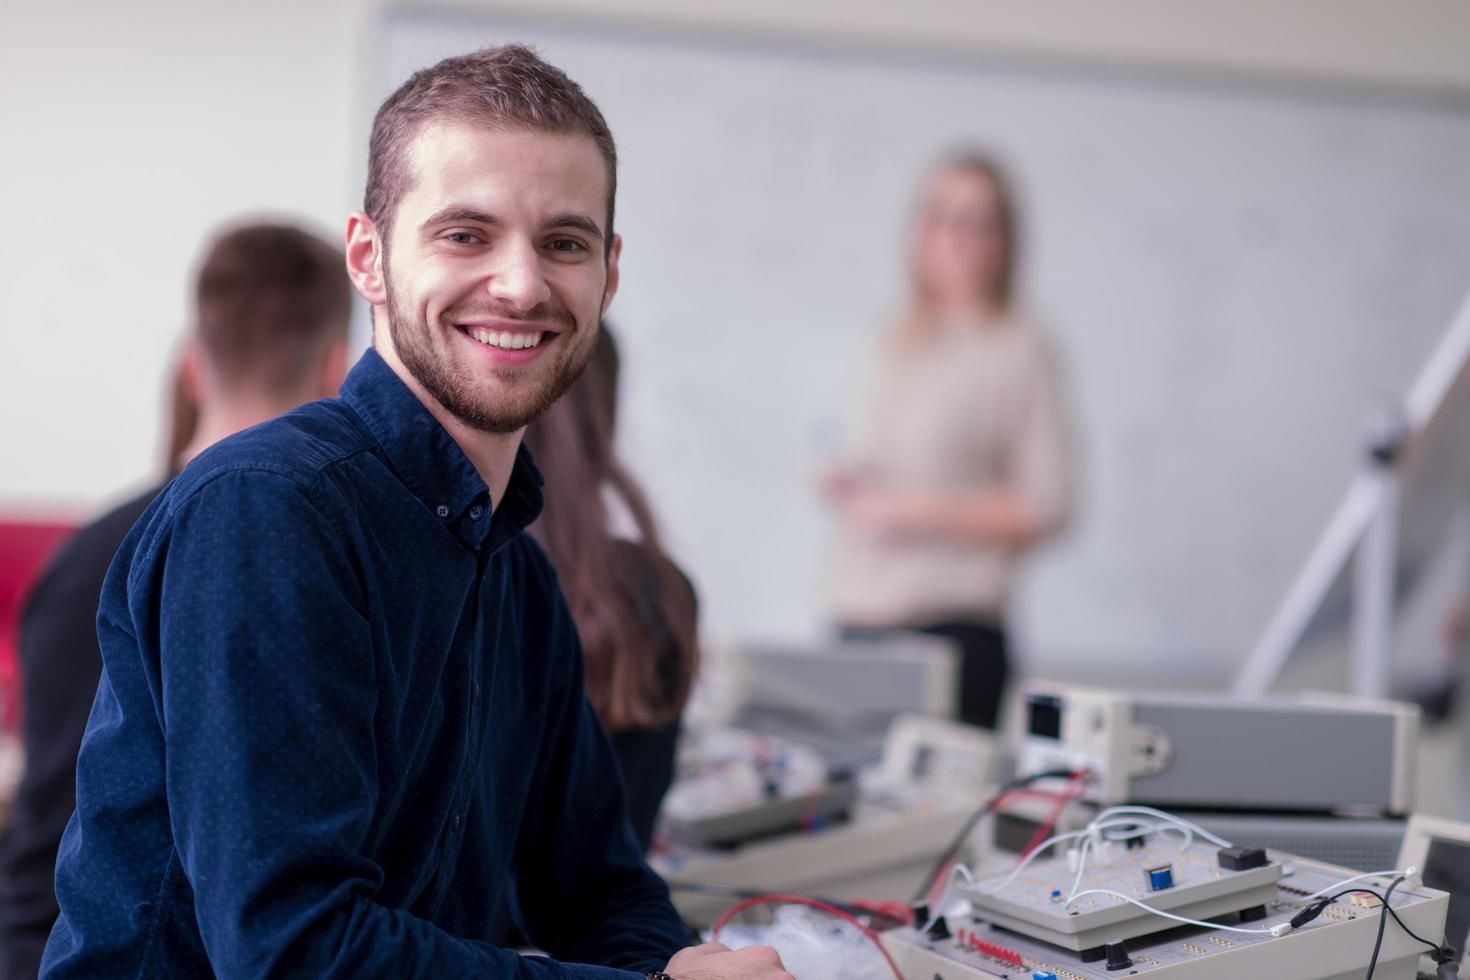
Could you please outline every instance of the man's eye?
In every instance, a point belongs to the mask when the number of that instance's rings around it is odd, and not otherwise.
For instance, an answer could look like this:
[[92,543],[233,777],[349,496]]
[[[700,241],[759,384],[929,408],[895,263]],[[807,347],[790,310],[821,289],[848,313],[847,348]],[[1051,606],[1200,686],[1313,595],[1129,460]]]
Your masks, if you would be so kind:
[[465,231],[457,231],[448,233],[444,238],[456,244],[475,244],[480,242],[480,237],[471,232]]
[[586,250],[586,246],[581,242],[575,239],[567,238],[556,238],[547,243],[552,250],[567,253],[573,253]]

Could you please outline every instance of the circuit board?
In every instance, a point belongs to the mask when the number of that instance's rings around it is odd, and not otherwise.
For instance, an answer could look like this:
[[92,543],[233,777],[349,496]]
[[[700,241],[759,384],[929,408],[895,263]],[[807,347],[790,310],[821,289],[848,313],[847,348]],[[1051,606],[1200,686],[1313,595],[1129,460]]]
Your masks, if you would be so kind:
[[[1317,920],[1277,938],[1266,932],[1240,933],[1161,923],[1167,930],[1126,941],[1120,953],[1127,963],[1110,969],[1106,959],[1085,960],[1080,952],[1052,945],[985,920],[988,913],[979,910],[962,921],[946,922],[944,938],[936,938],[908,929],[883,933],[883,940],[908,980],[1031,980],[1036,975],[1054,974],[1060,980],[1094,980],[1138,976],[1175,980],[1361,980],[1367,968],[1379,923],[1379,902],[1371,897],[1357,892],[1333,902]],[[1283,874],[1266,906],[1266,918],[1244,923],[1235,916],[1221,918],[1222,924],[1263,931],[1287,921],[1307,904],[1306,897],[1355,874],[1349,870],[1273,853],[1273,863]],[[1437,890],[1400,884],[1391,897],[1392,907],[1414,932],[1437,939],[1442,936],[1448,896]],[[1390,920],[1385,932],[1374,980],[1413,980],[1422,947]],[[1360,883],[1381,893],[1390,882],[1375,877]]]
[[[982,879],[979,887],[960,889],[978,913],[991,922],[1077,952],[1098,947],[1111,940],[1132,938],[1171,927],[1171,923],[1130,903],[1123,895],[1164,911],[1198,920],[1258,908],[1275,899],[1283,866],[1261,854],[1259,866],[1235,870],[1222,866],[1219,847],[1195,839],[1185,847],[1177,836],[1156,833],[1133,848],[1115,845],[1085,861],[1081,876],[1065,856],[1050,855],[1033,860],[1014,880]],[[1075,902],[1066,901],[1075,892],[1079,896]]]

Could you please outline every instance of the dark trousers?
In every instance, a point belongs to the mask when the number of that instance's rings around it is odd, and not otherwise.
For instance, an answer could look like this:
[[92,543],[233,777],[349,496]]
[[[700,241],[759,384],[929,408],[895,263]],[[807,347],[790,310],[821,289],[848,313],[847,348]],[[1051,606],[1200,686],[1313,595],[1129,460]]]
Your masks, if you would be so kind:
[[[1010,671],[1007,635],[1003,627],[994,623],[970,620],[947,620],[913,627],[906,631],[923,633],[947,639],[957,647],[960,660],[960,677],[956,717],[965,723],[995,729]],[[841,629],[842,637],[850,639],[868,639],[901,633],[906,630],[846,626]]]

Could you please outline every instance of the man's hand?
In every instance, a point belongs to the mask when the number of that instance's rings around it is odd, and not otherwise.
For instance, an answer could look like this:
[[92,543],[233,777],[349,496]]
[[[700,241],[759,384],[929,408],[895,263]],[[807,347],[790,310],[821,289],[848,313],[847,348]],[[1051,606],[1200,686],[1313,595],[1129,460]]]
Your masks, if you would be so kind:
[[732,951],[724,944],[712,942],[684,949],[674,956],[664,971],[676,980],[796,980],[783,966],[778,953],[770,946],[751,946]]

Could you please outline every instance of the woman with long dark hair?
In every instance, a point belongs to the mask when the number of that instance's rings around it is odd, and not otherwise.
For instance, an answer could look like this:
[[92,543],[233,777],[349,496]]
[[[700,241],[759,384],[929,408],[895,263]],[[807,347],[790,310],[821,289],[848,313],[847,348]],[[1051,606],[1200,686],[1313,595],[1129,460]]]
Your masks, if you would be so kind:
[[1016,308],[1017,221],[1010,187],[999,165],[979,152],[951,154],[933,171],[922,195],[914,229],[909,306],[880,340],[861,443],[853,466],[829,474],[824,486],[843,523],[833,591],[833,614],[849,636],[912,629],[949,638],[962,653],[958,715],[963,721],[994,728],[1009,670],[1006,605],[1021,555],[1062,526],[1068,510],[1070,477],[1067,424],[1057,371],[1041,334]]
[[[552,559],[581,639],[586,664],[588,697],[612,740],[622,768],[631,821],[646,850],[661,801],[672,780],[679,722],[697,665],[696,599],[689,581],[665,554],[646,496],[613,451],[620,361],[613,338],[605,324],[584,374],[546,414],[527,429],[524,439],[547,480],[544,511],[531,530]],[[615,518],[634,532],[631,538],[613,533]]]

